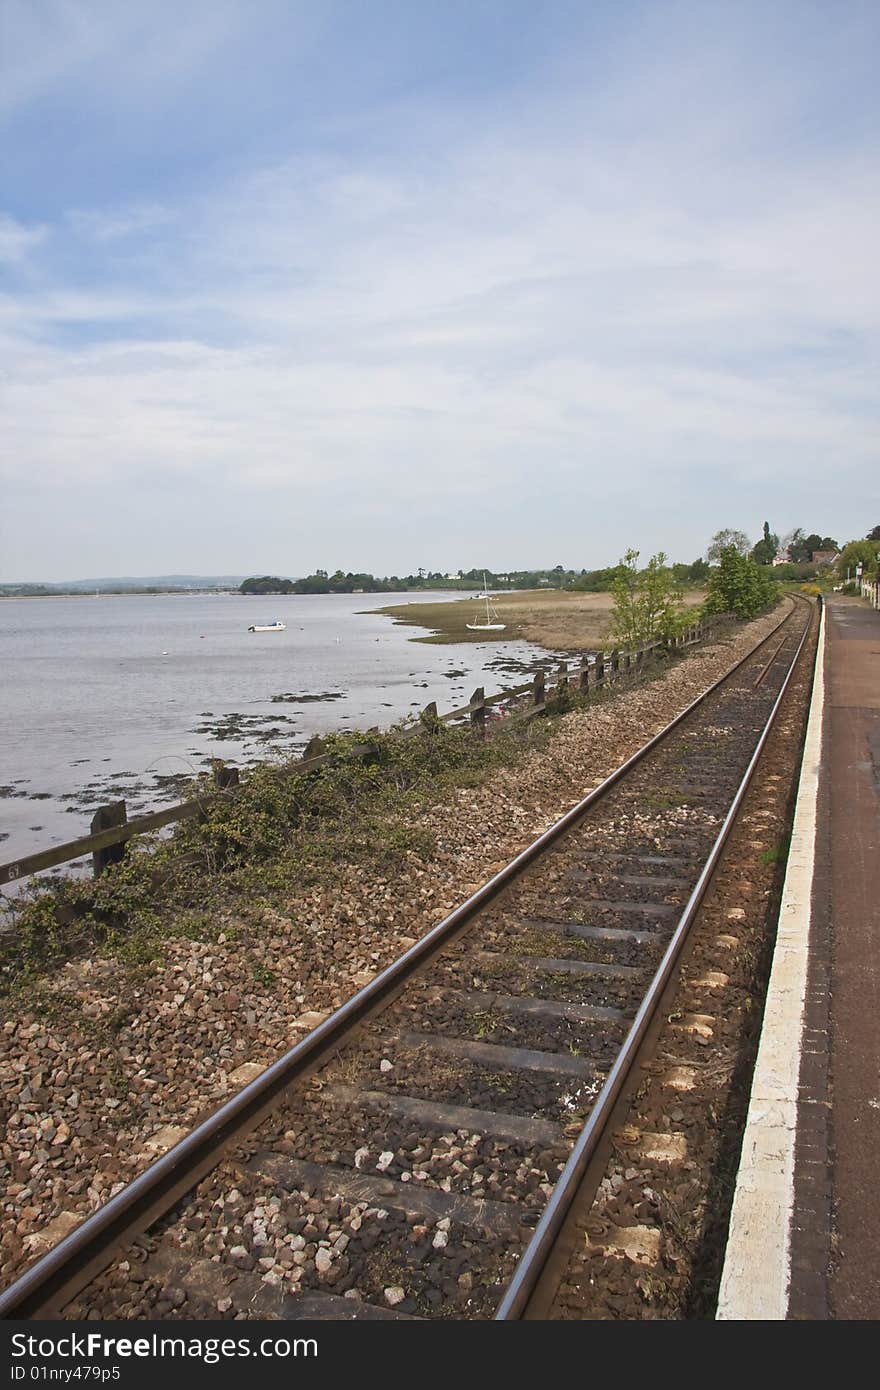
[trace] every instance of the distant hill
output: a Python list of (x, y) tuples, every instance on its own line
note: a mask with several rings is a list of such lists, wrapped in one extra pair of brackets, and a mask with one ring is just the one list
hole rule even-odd
[(198, 588), (218, 588), (237, 587), (245, 576), (237, 575), (210, 576), (173, 574), (147, 577), (110, 577), (72, 581), (64, 587), (76, 590), (92, 590), (104, 587), (129, 588), (162, 587), (187, 589)]
[(240, 575), (207, 576), (195, 575), (161, 575), (141, 577), (98, 577), (59, 582), (28, 581), (0, 583), (0, 594), (60, 594), (105, 592), (123, 592), (131, 590), (168, 590), (185, 591), (189, 590), (238, 589), (244, 577)]

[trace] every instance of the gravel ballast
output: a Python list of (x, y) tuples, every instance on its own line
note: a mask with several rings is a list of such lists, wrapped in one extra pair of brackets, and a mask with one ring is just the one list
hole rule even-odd
[(135, 967), (116, 957), (97, 955), (67, 963), (41, 988), (38, 1007), (14, 997), (0, 1034), (0, 1068), (5, 1128), (0, 1154), (4, 1170), (3, 1220), (0, 1253), (7, 1283), (259, 1069), (275, 1059), (558, 818), (736, 661), (779, 621), (780, 610), (702, 646), (654, 680), (559, 718), (547, 746), (424, 809), (418, 820), (437, 845), (429, 862), (412, 855), (407, 870), (394, 877), (373, 874), (354, 864), (340, 863), (332, 886), (290, 892), (283, 909), (265, 907), (257, 923), (230, 915), (213, 942), (168, 938), (161, 963)]

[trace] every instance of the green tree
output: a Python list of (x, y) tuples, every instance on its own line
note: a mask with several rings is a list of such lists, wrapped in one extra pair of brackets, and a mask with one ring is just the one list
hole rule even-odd
[(680, 589), (674, 578), (665, 554), (661, 552), (652, 557), (643, 571), (638, 568), (639, 551), (629, 549), (620, 563), (611, 589), (614, 599), (612, 618), (612, 633), (624, 646), (635, 646), (661, 636), (671, 635), (681, 623), (683, 608)]
[(810, 561), (814, 552), (820, 550), (838, 550), (837, 542), (831, 537), (823, 537), (816, 533), (805, 534), (802, 528), (797, 527), (783, 539), (782, 547), (788, 551), (792, 563), (805, 563)]
[(706, 552), (706, 558), (710, 565), (720, 563), (722, 552), (732, 545), (740, 555), (746, 555), (751, 547), (747, 536), (741, 531), (728, 528), (724, 528), (714, 535)]
[(858, 564), (862, 565), (863, 577), (874, 577), (878, 571), (878, 553), (880, 553), (880, 543), (868, 539), (851, 541), (845, 545), (836, 563), (838, 576), (844, 579), (854, 578)]
[(711, 571), (708, 586), (708, 594), (703, 611), (708, 614), (729, 612), (741, 619), (750, 619), (770, 606), (778, 596), (777, 586), (767, 573), (750, 557), (739, 552), (735, 545), (729, 545), (722, 550), (718, 566)]
[(285, 594), (294, 592), (294, 584), (291, 580), (270, 576), (249, 577), (240, 584), (239, 592), (243, 594)]
[(754, 560), (760, 565), (771, 565), (779, 547), (779, 537), (770, 531), (769, 522), (765, 521), (763, 525), (763, 537), (754, 547), (751, 553)]

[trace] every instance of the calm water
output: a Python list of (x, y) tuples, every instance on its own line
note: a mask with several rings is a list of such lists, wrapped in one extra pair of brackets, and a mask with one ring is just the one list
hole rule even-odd
[[(518, 682), (516, 663), (534, 663), (548, 653), (523, 642), (429, 645), (409, 641), (420, 630), (394, 624), (390, 617), (357, 610), (410, 601), (413, 595), (243, 596), (186, 595), (8, 600), (0, 602), (0, 679), (4, 717), (0, 731), (0, 862), (86, 833), (95, 806), (124, 796), (131, 815), (180, 799), (179, 779), (192, 777), (218, 755), (241, 766), (300, 750), (314, 733), (390, 725), (435, 699), (441, 712), (466, 702), (477, 684), (490, 692)], [(288, 630), (279, 634), (248, 634), (248, 624), (284, 620)]]

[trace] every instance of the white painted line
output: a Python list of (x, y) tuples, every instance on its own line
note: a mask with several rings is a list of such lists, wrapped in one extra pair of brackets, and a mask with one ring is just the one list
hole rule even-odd
[(812, 694), (776, 943), (727, 1242), (716, 1317), (720, 1320), (785, 1320), (788, 1308), (790, 1276), (790, 1233), (794, 1196), (794, 1163), (799, 1073), (804, 1021), (824, 702), (825, 609), (823, 604)]

